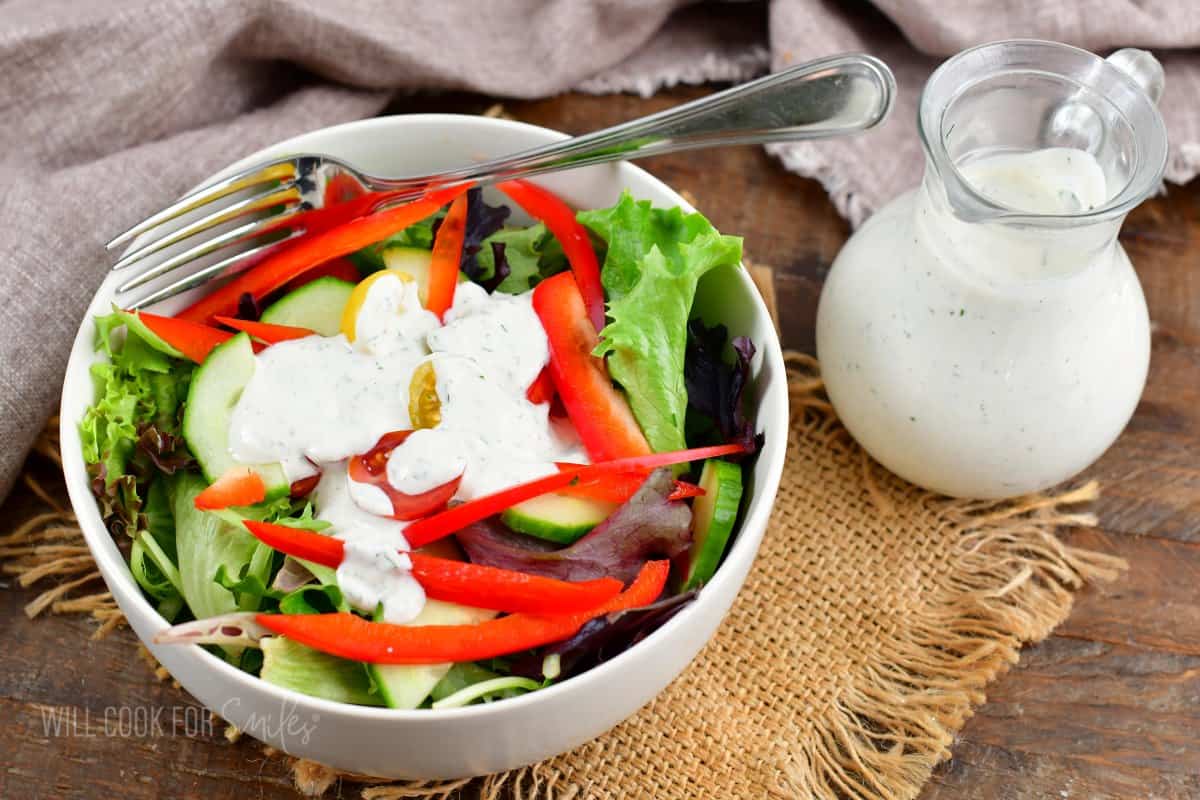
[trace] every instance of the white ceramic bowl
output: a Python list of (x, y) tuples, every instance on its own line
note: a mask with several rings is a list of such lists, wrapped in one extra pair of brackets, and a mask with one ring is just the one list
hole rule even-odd
[[(766, 527), (783, 465), (788, 419), (786, 381), (779, 343), (766, 309), (744, 269), (706, 276), (697, 302), (707, 321), (724, 321), (735, 334), (749, 334), (759, 350), (754, 365), (758, 425), (767, 440), (752, 474), (743, 525), (721, 568), (696, 601), (638, 645), (594, 669), (546, 689), (496, 703), (439, 711), (402, 711), (339, 704), (276, 687), (236, 669), (197, 646), (155, 645), (151, 637), (168, 626), (140, 591), (101, 518), (89, 489), (77, 425), (94, 395), (88, 367), (95, 360), (93, 315), (109, 310), (115, 283), (111, 278), (100, 288), (79, 328), (67, 370), (61, 408), (63, 458), (70, 497), (87, 542), (112, 593), (138, 636), (178, 681), (202, 703), (249, 734), (281, 750), (346, 770), (386, 777), (444, 779), (496, 772), (539, 761), (583, 744), (636, 712), (679, 674), (714, 633), (744, 581)], [(311, 132), (262, 150), (229, 167), (215, 179), (256, 162), (298, 152), (327, 153), (379, 174), (421, 174), (562, 139), (562, 133), (511, 121), (455, 115), (408, 115), (369, 119)], [(660, 206), (691, 208), (679, 195), (641, 169), (622, 164), (591, 167), (547, 177), (542, 182), (579, 209), (613, 205), (623, 188)]]

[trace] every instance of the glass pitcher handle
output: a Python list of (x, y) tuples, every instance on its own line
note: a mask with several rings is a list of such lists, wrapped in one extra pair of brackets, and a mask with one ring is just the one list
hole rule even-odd
[[(1077, 99), (1068, 99), (1050, 114), (1045, 123), (1043, 134), (1046, 142), (1055, 146), (1073, 147), (1092, 153), (1097, 152), (1105, 137), (1104, 125), (1099, 115), (1090, 105)], [(1165, 85), (1163, 68), (1158, 60), (1148, 51), (1135, 48), (1124, 48), (1113, 53), (1105, 60), (1133, 80), (1156, 105), (1159, 101)]]
[(1153, 54), (1148, 51), (1135, 48), (1124, 48), (1111, 54), (1106, 60), (1131, 78), (1142, 88), (1155, 104), (1159, 102), (1165, 86), (1164, 70), (1161, 64)]

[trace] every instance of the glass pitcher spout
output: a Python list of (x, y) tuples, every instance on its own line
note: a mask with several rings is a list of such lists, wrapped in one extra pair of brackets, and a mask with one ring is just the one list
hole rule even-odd
[[(987, 44), (963, 52), (943, 64), (931, 77), (921, 97), (918, 127), (927, 158), (926, 191), (936, 194), (963, 223), (991, 222), (1060, 229), (1114, 221), (1113, 234), (1126, 214), (1159, 186), (1168, 155), (1165, 126), (1156, 104), (1163, 87), (1162, 67), (1149, 52), (1133, 49), (1119, 50), (1107, 59), (1067, 45), (1035, 40), (1012, 40)], [(973, 164), (1005, 154), (1040, 154), (1038, 168), (1058, 168), (1073, 155), (1078, 160), (1070, 166), (1080, 190), (1044, 199), (991, 191)]]

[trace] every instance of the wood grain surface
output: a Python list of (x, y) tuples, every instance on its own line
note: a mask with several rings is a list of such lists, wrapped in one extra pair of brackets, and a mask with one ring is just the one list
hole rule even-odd
[[(1142, 278), (1154, 325), (1152, 365), (1144, 397), (1126, 434), (1088, 473), (1103, 482), (1099, 529), (1068, 532), (1071, 542), (1124, 556), (1132, 568), (1116, 583), (1084, 589), (1069, 620), (1048, 640), (1023, 652), (1021, 664), (991, 687), (985, 703), (961, 732), (951, 760), (940, 767), (922, 795), (925, 800), (1049, 798), (1200, 798), (1200, 425), (1200, 181), (1150, 200), (1130, 216), (1121, 237)], [(0, 798), (295, 798), (281, 761), (263, 758), (258, 747), (227, 743), (219, 726), (198, 725), (199, 709), (183, 692), (156, 680), (135, 653), (135, 637), (125, 628), (96, 643), (87, 639), (95, 623), (77, 618), (26, 619), (21, 608), (34, 594), (13, 586), (0, 593), (4, 639), (0, 651)], [(745, 147), (655, 159), (643, 166), (679, 190), (686, 190), (721, 231), (744, 235), (748, 257), (773, 267), (785, 346), (812, 351), (815, 304), (828, 267), (849, 232), (817, 183), (788, 174), (759, 149)], [(543, 101), (506, 103), (505, 110), (517, 119), (577, 133), (645, 114), (704, 92), (681, 88), (651, 99), (567, 95)], [(406, 98), (390, 110), (481, 113), (495, 101), (475, 95)], [(35, 504), (20, 486), (0, 510), (0, 531), (26, 516)], [(138, 721), (122, 719), (120, 708), (163, 708), (158, 720), (141, 720), (147, 735), (125, 735)], [(53, 469), (41, 464), (38, 472), (53, 483)]]

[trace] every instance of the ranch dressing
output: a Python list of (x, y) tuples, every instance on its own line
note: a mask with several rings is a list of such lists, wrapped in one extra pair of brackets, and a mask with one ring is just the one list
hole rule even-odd
[(355, 325), (355, 349), (361, 352), (383, 355), (399, 352), (421, 356), (428, 352), (425, 342), (426, 336), (439, 327), (438, 317), (423, 308), (420, 302), (418, 284), (414, 281), (404, 281), (395, 276), (385, 275), (370, 286)]
[(256, 369), (233, 410), (230, 429), (230, 449), (235, 459), (246, 464), (281, 462), (289, 481), (316, 473), (315, 465), (337, 461), (370, 449), (385, 432), (409, 428), (408, 391), (413, 370), (424, 356), (424, 347), (396, 348), (382, 356), (356, 348), (340, 335), (333, 337), (312, 336), (271, 345), (256, 356)]
[(347, 601), (355, 607), (368, 612), (382, 605), (382, 620), (389, 623), (402, 624), (417, 618), (424, 607), (425, 594), (421, 585), (411, 574), (412, 564), (407, 554), (400, 551), (391, 537), (378, 537), (359, 531), (345, 539), (343, 562), (337, 568), (337, 583)]
[[(424, 606), (424, 591), (411, 575), (411, 563), (404, 554), (410, 548), (402, 532), (408, 523), (386, 518), (391, 503), (378, 487), (360, 484), (349, 479), (345, 461), (323, 465), (321, 478), (312, 496), (318, 518), (331, 523), (333, 535), (345, 542), (344, 557), (337, 569), (337, 583), (347, 601), (354, 607), (372, 612), (382, 603), (384, 621), (399, 624), (415, 619)], [(375, 511), (362, 498), (373, 498), (372, 491), (386, 504), (381, 513), (376, 501)]]
[(573, 428), (548, 417), (548, 404), (532, 404), (524, 393), (549, 361), (548, 343), (528, 293), (520, 295), (489, 294), (473, 283), (459, 284), (444, 324), (420, 306), (416, 284), (387, 274), (371, 285), (355, 323), (355, 338), (311, 336), (274, 345), (256, 355), (255, 371), (233, 410), (229, 446), (235, 459), (244, 463), (282, 462), (289, 481), (321, 471), (313, 499), (317, 518), (330, 522), (332, 533), (346, 542), (344, 559), (338, 569), (338, 583), (349, 603), (368, 612), (382, 604), (385, 621), (402, 623), (418, 616), (425, 596), (411, 575), (403, 522), (390, 519), (391, 501), (379, 487), (350, 480), (346, 459), (371, 449), (384, 433), (412, 428), (408, 407), (412, 376), (426, 361), (434, 367), (441, 420), (433, 427), (414, 431), (387, 459), (387, 478), (392, 487), (407, 494), (420, 494), (461, 476), (455, 500), (468, 500), (556, 472), (555, 461), (585, 461)]
[[(1131, 264), (1115, 237), (1119, 221), (1064, 227), (966, 221), (955, 214), (935, 178), (927, 177), (924, 185), (884, 206), (851, 239), (837, 257), (823, 290), (817, 318), (817, 349), (829, 395), (848, 430), (881, 463), (904, 478), (945, 494), (986, 498), (1005, 497), (1045, 488), (1082, 470), (1108, 447), (1132, 414), (1147, 373), (1150, 331), (1144, 298)], [(1120, 187), (1107, 187), (1103, 168), (1089, 152), (1067, 148), (1049, 148), (1025, 152), (986, 153), (959, 165), (961, 175), (977, 193), (1004, 207), (1035, 215), (1075, 215), (1102, 207)]]

